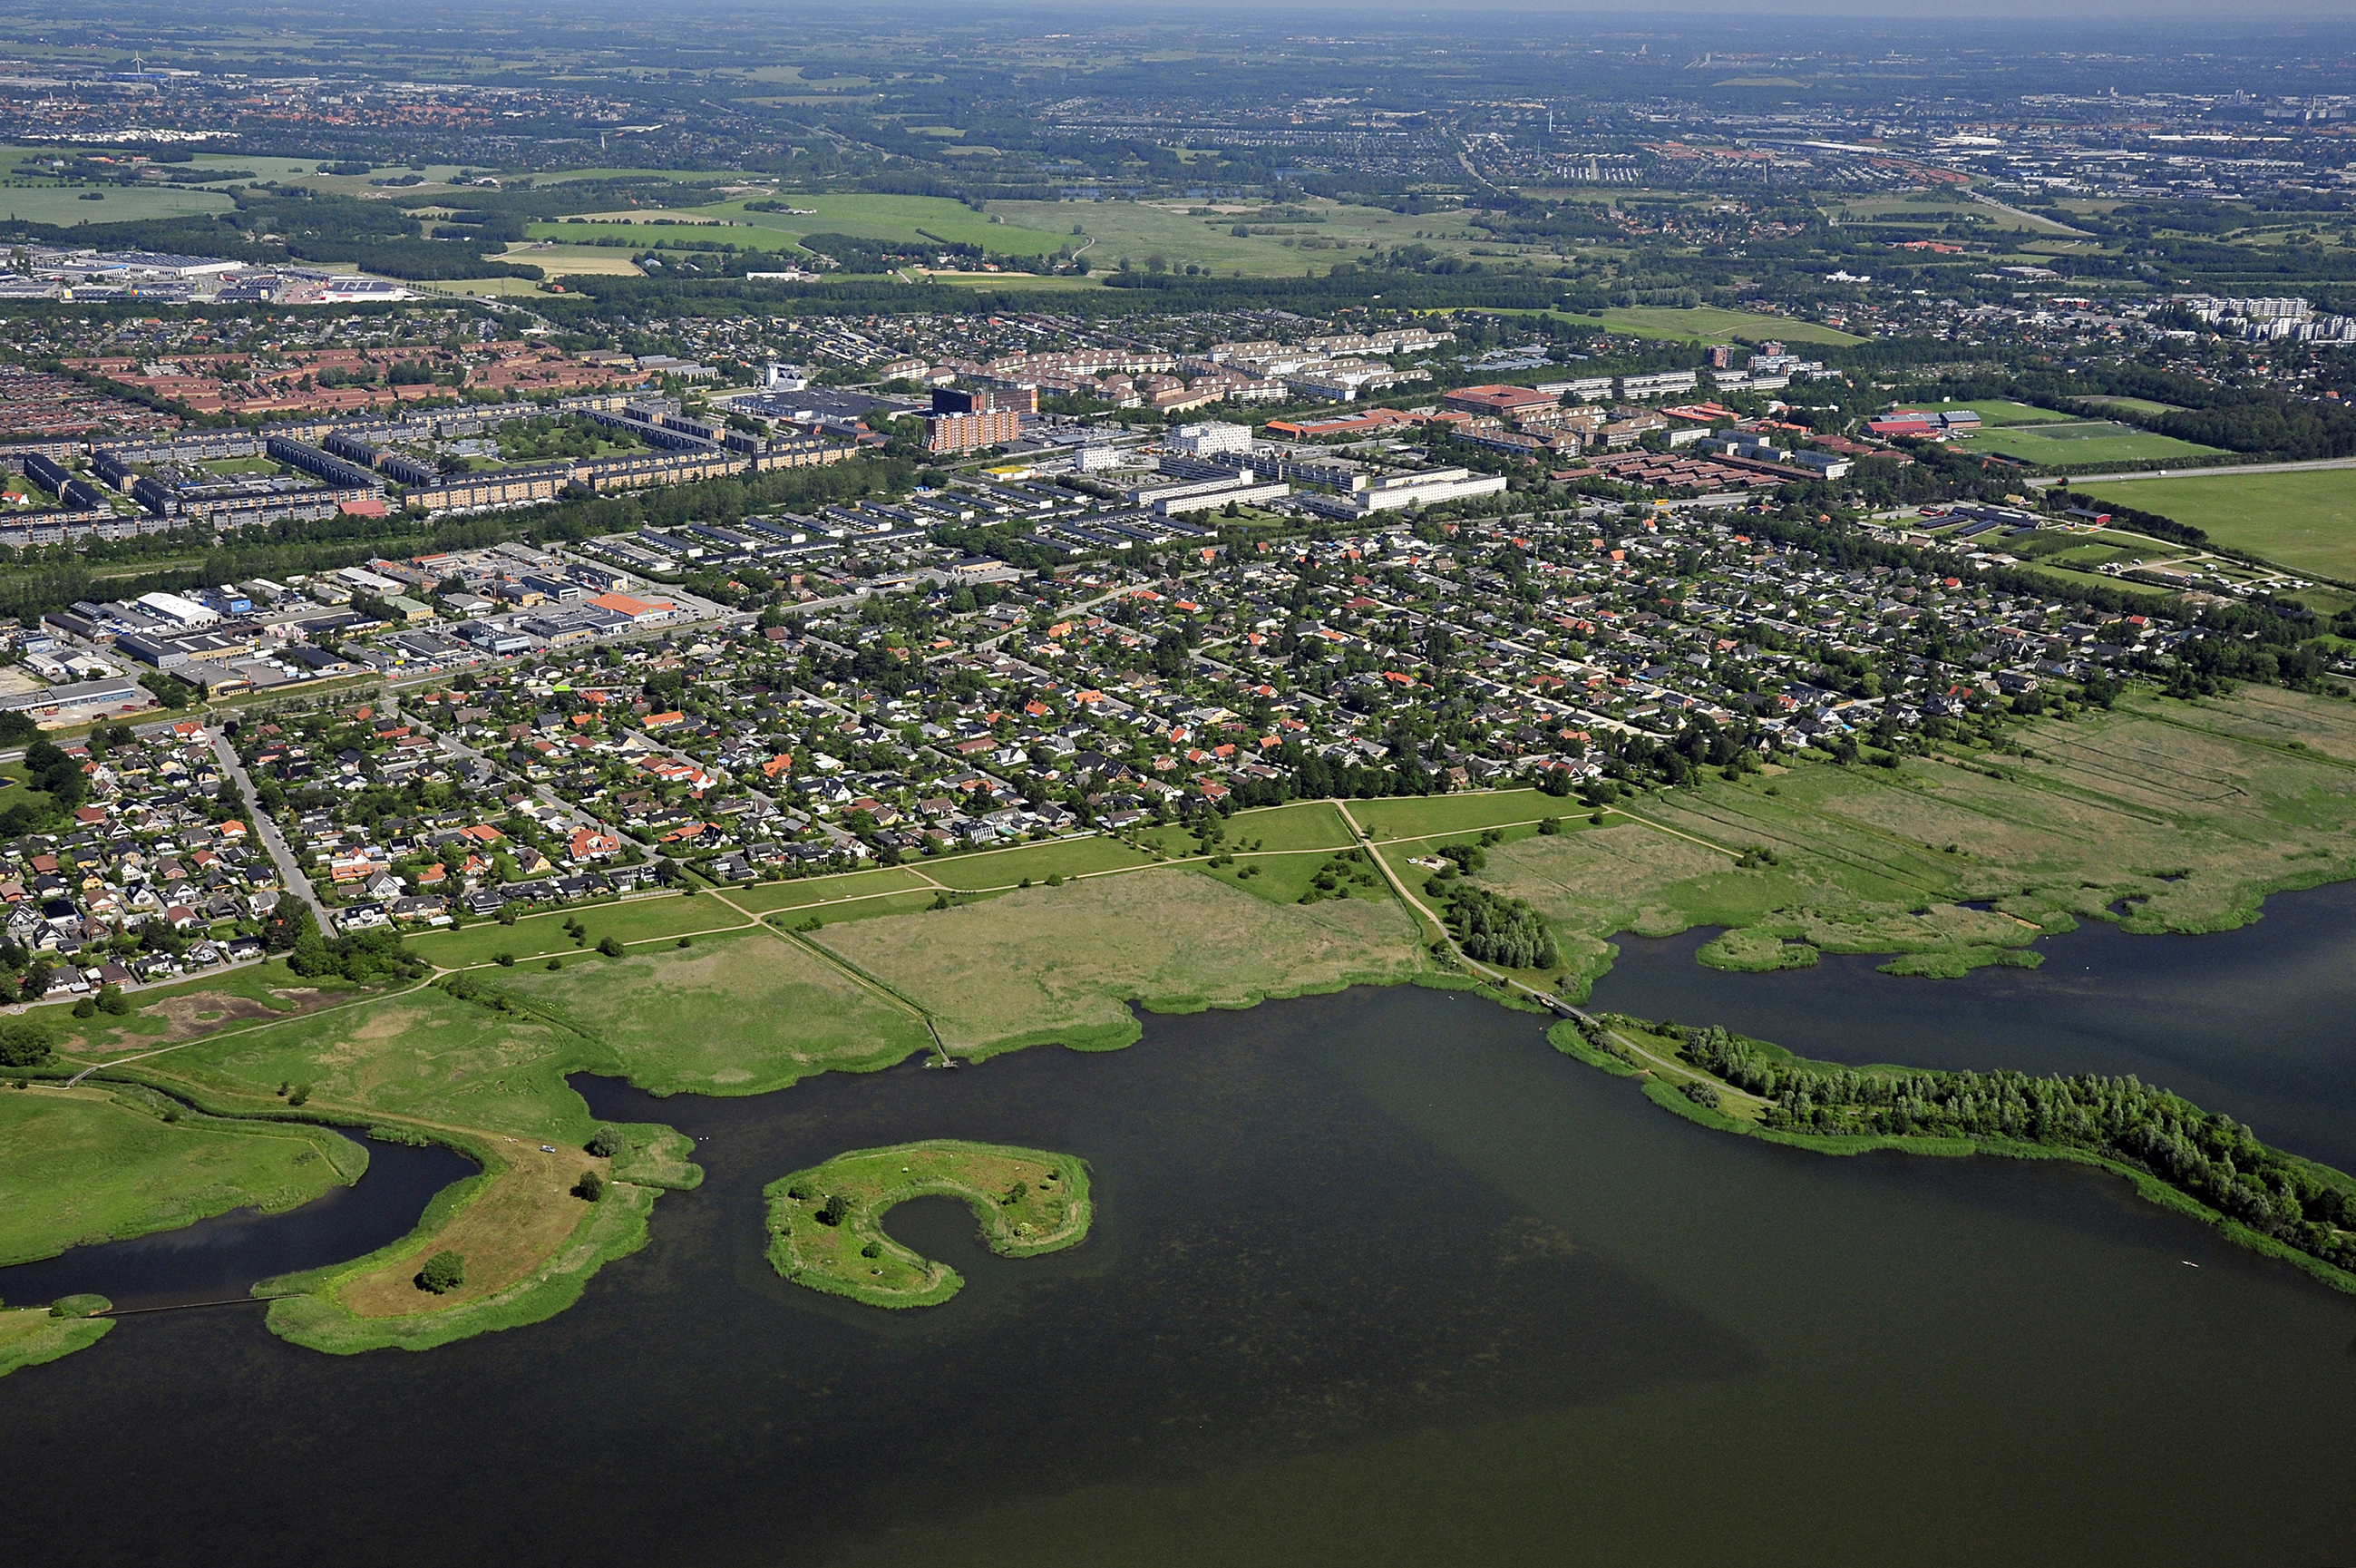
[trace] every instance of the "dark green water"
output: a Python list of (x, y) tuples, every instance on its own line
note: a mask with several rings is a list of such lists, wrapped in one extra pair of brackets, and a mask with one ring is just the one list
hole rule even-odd
[[(823, 1079), (758, 1100), (648, 1099), (609, 1084), (583, 1083), (603, 1114), (664, 1120), (699, 1135), (708, 1185), (659, 1203), (653, 1241), (552, 1323), (428, 1352), (333, 1359), (280, 1345), (246, 1308), (133, 1318), (94, 1351), (0, 1381), (11, 1559), (28, 1563), (556, 1562), (1132, 1564), (1708, 1563), (2326, 1564), (2356, 1561), (2356, 1304), (2138, 1202), (2116, 1181), (2058, 1165), (1882, 1156), (1841, 1161), (1710, 1134), (1547, 1047), (1540, 1021), (1448, 994), (1402, 989), (1148, 1022), (1144, 1043), (1119, 1054), (1026, 1051), (973, 1069)], [(788, 1287), (761, 1261), (761, 1184), (840, 1150), (934, 1134), (1014, 1142), (1082, 1155), (1095, 1167), (1098, 1232), (1076, 1251), (1019, 1262), (989, 1256), (954, 1205), (909, 1205), (890, 1228), (963, 1271), (968, 1290), (941, 1309), (885, 1315)]]

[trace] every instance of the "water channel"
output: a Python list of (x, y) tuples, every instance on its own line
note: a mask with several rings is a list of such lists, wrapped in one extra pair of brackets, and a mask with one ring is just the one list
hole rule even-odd
[[(601, 1116), (667, 1122), (698, 1137), (705, 1187), (660, 1199), (648, 1248), (608, 1268), (555, 1320), (423, 1353), (331, 1358), (282, 1345), (244, 1307), (130, 1318), (95, 1350), (0, 1381), (0, 1429), (12, 1433), (10, 1553), (24, 1562), (415, 1562), (421, 1540), (462, 1561), (633, 1555), (675, 1563), (905, 1563), (913, 1552), (986, 1564), (1858, 1563), (2346, 1563), (2356, 1421), (2356, 1304), (2137, 1200), (2113, 1178), (2049, 1164), (1881, 1155), (1837, 1160), (1707, 1133), (1546, 1047), (1542, 1021), (1454, 994), (1402, 988), (1149, 1022), (1141, 1044), (1116, 1054), (1032, 1049), (969, 1069), (826, 1078), (752, 1100), (653, 1099), (610, 1081), (575, 1080)], [(2047, 967), (1941, 982), (1890, 979), (1847, 961), (1775, 976), (1719, 976), (1690, 961), (1698, 937), (1624, 947), (1600, 1004), (1731, 1026), (1821, 1057), (2141, 1071), (2319, 1157), (2355, 1165), (2356, 1072), (2346, 1057), (2348, 890), (2277, 898), (2250, 931), (2177, 942), (2093, 929), (2046, 942)], [(964, 1273), (968, 1289), (945, 1307), (889, 1315), (789, 1287), (762, 1260), (760, 1186), (838, 1151), (932, 1134), (1023, 1143), (1091, 1161), (1100, 1217), (1085, 1246), (1033, 1261), (994, 1258), (950, 1203), (906, 1205), (888, 1228)]]

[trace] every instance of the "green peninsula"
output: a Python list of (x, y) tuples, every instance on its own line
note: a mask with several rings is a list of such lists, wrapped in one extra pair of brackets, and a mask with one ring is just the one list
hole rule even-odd
[(945, 1196), (963, 1199), (974, 1211), (992, 1251), (1023, 1258), (1069, 1248), (1086, 1238), (1092, 1216), (1087, 1165), (1071, 1156), (1017, 1147), (939, 1139), (847, 1153), (771, 1183), (764, 1190), (768, 1203), (769, 1260), (781, 1276), (813, 1289), (882, 1307), (919, 1307), (946, 1302), (963, 1286), (962, 1277), (947, 1263), (925, 1258), (884, 1234), (880, 1220), (892, 1208), (913, 1197)]

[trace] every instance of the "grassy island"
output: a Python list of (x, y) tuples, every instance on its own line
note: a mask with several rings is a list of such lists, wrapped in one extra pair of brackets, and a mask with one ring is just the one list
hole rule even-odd
[(2356, 1294), (2356, 1177), (2266, 1145), (2237, 1121), (2130, 1078), (1923, 1069), (1884, 1065), (1858, 1068), (1800, 1058), (1782, 1047), (1715, 1026), (1690, 1026), (1606, 1015), (1564, 1021), (1549, 1033), (1558, 1048), (1610, 1072), (1644, 1076), (1644, 1092), (1663, 1107), (1711, 1128), (1836, 1155), (1889, 1150), (1947, 1156), (1978, 1154), (2088, 1164), (2126, 1177), (2146, 1199), (2214, 1226), (2238, 1244), (2295, 1264), (2336, 1289)]
[(0, 1310), (0, 1378), (22, 1369), (52, 1361), (92, 1346), (115, 1326), (113, 1318), (72, 1311), (60, 1313), (45, 1306)]
[(898, 1203), (928, 1195), (958, 1197), (973, 1208), (991, 1250), (1013, 1258), (1036, 1255), (1076, 1245), (1087, 1235), (1092, 1216), (1086, 1163), (1070, 1156), (1017, 1147), (934, 1140), (845, 1154), (767, 1185), (769, 1259), (781, 1276), (811, 1288), (883, 1307), (925, 1306), (947, 1301), (963, 1286), (962, 1277), (949, 1265), (923, 1257), (891, 1239), (881, 1228), (882, 1217)]

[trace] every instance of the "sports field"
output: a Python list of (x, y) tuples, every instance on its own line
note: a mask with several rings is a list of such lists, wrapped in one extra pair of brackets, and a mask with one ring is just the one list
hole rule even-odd
[(2204, 531), (2219, 545), (2245, 550), (2292, 569), (2356, 579), (2356, 468), (2271, 473), (2221, 472), (2215, 476), (2109, 481), (2089, 487), (2087, 492), (2105, 501), (2162, 515)]
[(2112, 421), (2057, 419), (1997, 427), (1960, 438), (1965, 450), (1992, 452), (2038, 465), (2053, 467), (2164, 459), (2191, 459), (2220, 456), (2218, 449), (2179, 440)]

